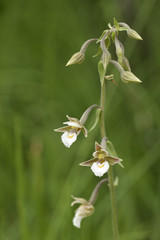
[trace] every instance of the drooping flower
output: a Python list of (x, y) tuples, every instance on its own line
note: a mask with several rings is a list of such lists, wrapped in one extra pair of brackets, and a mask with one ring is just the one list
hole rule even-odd
[(78, 119), (74, 118), (72, 118), (67, 115), (67, 117), (69, 121), (62, 123), (69, 125), (61, 128), (55, 129), (56, 132), (64, 132), (61, 137), (61, 139), (65, 146), (69, 148), (77, 139), (77, 137), (80, 133), (82, 129), (83, 132), (85, 137), (87, 137), (87, 130), (81, 123)]
[[(101, 145), (96, 142), (95, 143), (95, 153), (94, 151), (93, 156), (94, 158), (84, 162), (80, 163), (80, 166), (87, 166), (91, 167), (91, 169), (96, 176), (102, 177), (108, 170), (110, 166), (111, 165), (115, 165), (113, 164), (119, 163), (123, 160), (117, 157), (112, 156), (111, 157), (106, 149), (105, 150), (104, 140), (102, 138), (102, 142)], [(104, 146), (100, 146), (103, 145), (104, 145)]]
[(67, 117), (69, 121), (62, 123), (67, 125), (69, 126), (62, 127), (54, 130), (54, 131), (59, 132), (63, 132), (61, 139), (63, 143), (66, 147), (70, 148), (71, 145), (77, 140), (77, 136), (79, 135), (81, 131), (83, 132), (85, 137), (87, 137), (87, 130), (84, 126), (84, 124), (88, 117), (91, 110), (96, 107), (97, 108), (99, 108), (99, 106), (95, 105), (92, 105), (84, 112), (79, 121), (77, 118), (69, 117), (67, 114), (66, 118)]
[(94, 207), (90, 202), (83, 198), (79, 198), (75, 197), (72, 196), (74, 200), (71, 204), (72, 207), (75, 204), (80, 204), (80, 206), (76, 209), (74, 218), (73, 219), (73, 225), (78, 228), (82, 227), (81, 226), (81, 223), (82, 219), (89, 216), (93, 214), (94, 210)]

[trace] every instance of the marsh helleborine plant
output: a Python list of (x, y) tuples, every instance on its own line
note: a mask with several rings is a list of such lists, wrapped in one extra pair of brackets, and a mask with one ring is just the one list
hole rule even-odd
[[(93, 158), (87, 161), (80, 163), (80, 166), (86, 166), (90, 167), (95, 176), (102, 177), (108, 171), (108, 179), (104, 179), (99, 182), (92, 193), (89, 201), (83, 198), (79, 198), (73, 197), (75, 199), (71, 205), (72, 206), (75, 204), (81, 204), (76, 211), (73, 220), (73, 225), (79, 229), (81, 225), (81, 220), (86, 217), (91, 215), (94, 211), (94, 204), (100, 187), (102, 183), (108, 181), (111, 198), (112, 219), (113, 233), (113, 239), (118, 240), (119, 238), (118, 226), (116, 209), (115, 192), (116, 181), (114, 180), (112, 168), (113, 165), (117, 164), (123, 167), (122, 163), (122, 159), (119, 158), (116, 153), (113, 144), (108, 139), (106, 135), (104, 115), (105, 107), (105, 87), (106, 81), (111, 81), (115, 83), (113, 74), (107, 75), (106, 76), (107, 68), (110, 63), (114, 65), (119, 72), (122, 82), (127, 83), (141, 83), (141, 80), (136, 77), (132, 72), (129, 62), (125, 55), (124, 46), (118, 38), (121, 31), (126, 31), (127, 35), (131, 38), (142, 40), (140, 36), (136, 31), (132, 29), (125, 23), (120, 22), (118, 23), (114, 17), (114, 25), (108, 24), (108, 29), (104, 30), (100, 38), (95, 38), (87, 40), (82, 46), (79, 52), (75, 53), (65, 65), (68, 66), (75, 64), (79, 64), (83, 62), (85, 58), (85, 53), (89, 45), (93, 42), (99, 45), (97, 54), (94, 57), (100, 56), (100, 59), (98, 63), (98, 69), (100, 80), (101, 87), (101, 91), (100, 106), (94, 104), (89, 107), (82, 115), (80, 119), (75, 118), (67, 116), (68, 121), (63, 123), (68, 125), (54, 130), (63, 133), (61, 139), (64, 145), (69, 148), (76, 140), (81, 131), (83, 132), (85, 137), (88, 137), (88, 132), (84, 125), (90, 113), (93, 108), (97, 108), (97, 112), (95, 122), (93, 126), (89, 132), (94, 129), (98, 122), (100, 126), (101, 140), (100, 144), (95, 140), (95, 150), (93, 153)], [(113, 60), (109, 51), (111, 43), (115, 45), (115, 49), (117, 60)]]

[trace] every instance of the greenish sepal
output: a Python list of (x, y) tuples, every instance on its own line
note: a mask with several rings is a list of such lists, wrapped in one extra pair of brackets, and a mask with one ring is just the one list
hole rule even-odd
[(94, 162), (98, 161), (98, 158), (95, 158), (88, 160), (79, 164), (81, 166), (91, 166)]
[[(117, 163), (123, 168), (124, 168), (124, 166), (121, 162)], [(122, 159), (122, 161), (123, 161), (123, 160)]]
[(72, 129), (71, 126), (63, 126), (65, 127), (58, 128), (53, 130), (53, 131), (58, 132), (68, 132)]
[(117, 157), (111, 156), (107, 156), (106, 158), (109, 164), (112, 165), (117, 164), (115, 163), (120, 163), (122, 160), (123, 162), (123, 160)]

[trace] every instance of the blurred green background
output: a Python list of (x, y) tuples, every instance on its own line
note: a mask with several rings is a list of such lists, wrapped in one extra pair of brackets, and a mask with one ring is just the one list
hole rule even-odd
[[(125, 47), (125, 55), (130, 61), (132, 70), (144, 83), (127, 85), (121, 82), (117, 71), (111, 70), (115, 74), (119, 87), (108, 81), (107, 87), (106, 112), (106, 126), (108, 138), (112, 140), (120, 157), (124, 159), (125, 169), (114, 166), (114, 174), (120, 178), (119, 186), (116, 190), (118, 211), (119, 226), (122, 240), (160, 240), (160, 211), (159, 207), (160, 197), (160, 176), (159, 172), (160, 148), (160, 86), (159, 82), (160, 74), (160, 43), (159, 21), (160, 2), (155, 0), (150, 1), (142, 0), (91, 0), (81, 1), (71, 0), (65, 1), (41, 0), (0, 0), (0, 6), (0, 137), (0, 240), (81, 240), (95, 240), (112, 239), (111, 217), (109, 191), (107, 185), (102, 185), (95, 207), (95, 213), (90, 217), (84, 219), (80, 230), (73, 227), (72, 223), (75, 207), (71, 208), (71, 194), (88, 199), (94, 187), (99, 181), (88, 168), (78, 167), (79, 163), (91, 158), (95, 140), (100, 141), (99, 127), (93, 130), (86, 140), (81, 134), (70, 149), (65, 148), (60, 139), (61, 134), (51, 131), (55, 128), (61, 127), (66, 115), (80, 118), (81, 114), (92, 104), (99, 104), (100, 88), (97, 66), (98, 58), (92, 58), (98, 47), (94, 44), (88, 48), (85, 62), (81, 65), (66, 68), (65, 65), (71, 55), (79, 50), (84, 41), (90, 38), (99, 37), (109, 22), (113, 24), (113, 17), (122, 22), (126, 22), (142, 36), (143, 42), (127, 38), (125, 32), (119, 36)], [(94, 109), (86, 124), (87, 129), (91, 126), (95, 113)]]

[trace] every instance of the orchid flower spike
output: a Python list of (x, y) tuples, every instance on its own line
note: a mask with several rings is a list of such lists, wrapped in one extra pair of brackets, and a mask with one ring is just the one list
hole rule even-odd
[(113, 164), (119, 163), (123, 160), (117, 157), (112, 156), (111, 157), (106, 149), (105, 144), (106, 140), (107, 139), (103, 138), (101, 144), (101, 145), (96, 142), (95, 143), (95, 152), (93, 154), (93, 159), (80, 163), (80, 166), (87, 166), (91, 167), (91, 169), (96, 176), (102, 177), (108, 170), (110, 166), (111, 165), (115, 165)]
[(83, 198), (79, 198), (75, 197), (72, 196), (74, 200), (71, 204), (72, 207), (75, 204), (80, 204), (80, 206), (76, 209), (74, 218), (73, 219), (73, 225), (78, 228), (82, 227), (81, 226), (81, 223), (82, 219), (89, 216), (93, 214), (94, 210), (94, 207), (90, 202)]
[(94, 107), (99, 108), (99, 106), (95, 105), (91, 105), (83, 114), (80, 120), (79, 120), (76, 118), (69, 117), (67, 114), (66, 118), (67, 117), (69, 121), (62, 123), (68, 125), (54, 130), (54, 131), (59, 132), (63, 132), (61, 139), (63, 143), (66, 147), (70, 148), (70, 147), (77, 139), (77, 137), (80, 133), (82, 129), (83, 132), (85, 137), (87, 137), (87, 130), (84, 126), (84, 124), (87, 119), (90, 112)]

